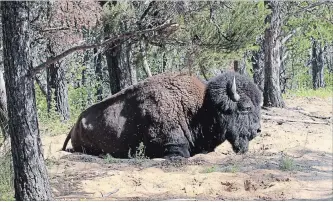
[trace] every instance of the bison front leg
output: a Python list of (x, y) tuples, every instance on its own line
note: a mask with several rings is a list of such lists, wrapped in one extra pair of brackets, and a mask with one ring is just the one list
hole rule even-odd
[(164, 145), (164, 158), (168, 158), (180, 157), (189, 158), (190, 156), (190, 154), (188, 144), (184, 143), (168, 143)]
[(182, 127), (176, 127), (172, 129), (168, 128), (166, 128), (168, 129), (162, 132), (167, 135), (163, 136), (165, 137), (163, 146), (163, 150), (164, 150), (163, 154), (165, 158), (176, 157), (181, 157), (188, 158), (190, 157), (190, 153), (189, 149), (190, 149), (188, 140), (185, 136), (184, 131), (180, 128)]

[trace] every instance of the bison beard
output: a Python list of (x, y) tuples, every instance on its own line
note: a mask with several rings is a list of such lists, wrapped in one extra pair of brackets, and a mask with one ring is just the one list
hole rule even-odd
[(248, 149), (249, 142), (260, 132), (260, 113), (261, 95), (255, 84), (248, 78), (233, 72), (228, 72), (211, 79), (206, 85), (197, 78), (189, 75), (170, 73), (163, 74), (149, 78), (114, 95), (90, 107), (82, 112), (65, 141), (63, 148), (64, 151), (70, 138), (74, 152), (82, 152), (93, 155), (108, 154), (118, 158), (127, 158), (130, 151), (135, 152), (141, 141), (145, 146), (145, 156), (152, 158), (177, 156), (189, 157), (199, 153), (212, 152), (215, 148), (226, 140), (230, 142), (235, 153), (245, 153)]

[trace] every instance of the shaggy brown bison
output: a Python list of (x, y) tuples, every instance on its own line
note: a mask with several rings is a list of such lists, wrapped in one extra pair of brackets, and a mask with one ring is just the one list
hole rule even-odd
[(86, 109), (79, 117), (77, 122), (70, 132), (63, 145), (64, 151), (70, 138), (71, 139), (73, 151), (96, 155), (108, 153), (114, 157), (127, 158), (129, 153), (133, 153), (142, 141), (145, 146), (145, 156), (152, 158), (177, 156), (189, 157), (199, 153), (210, 152), (227, 139), (237, 154), (247, 152), (249, 143), (260, 131), (260, 112), (261, 96), (255, 84), (248, 78), (233, 72), (228, 72), (211, 79), (206, 85), (196, 77), (182, 74), (168, 73), (151, 77), (116, 94)]

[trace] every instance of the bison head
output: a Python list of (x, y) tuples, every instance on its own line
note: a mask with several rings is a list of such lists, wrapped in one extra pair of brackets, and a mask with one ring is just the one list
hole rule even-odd
[(235, 153), (244, 153), (248, 151), (249, 141), (256, 137), (257, 133), (261, 131), (260, 121), (261, 95), (259, 90), (255, 84), (248, 77), (232, 72), (228, 72), (214, 78), (208, 83), (206, 93), (206, 103), (209, 103), (210, 112), (209, 112), (213, 118), (213, 128), (210, 130), (215, 134), (211, 134), (219, 141), (222, 142), (227, 139), (231, 144)]

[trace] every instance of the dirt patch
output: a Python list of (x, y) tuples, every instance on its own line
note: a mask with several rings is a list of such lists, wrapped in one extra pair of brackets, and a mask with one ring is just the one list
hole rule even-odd
[(207, 154), (200, 154), (188, 159), (181, 159), (172, 162), (161, 159), (132, 159), (128, 160), (120, 159), (106, 159), (80, 154), (71, 154), (60, 150), (66, 134), (52, 137), (44, 136), (42, 141), (47, 162), (54, 195), (57, 200), (186, 200), (322, 200), (332, 200), (332, 159), (332, 99), (306, 98), (294, 98), (290, 100), (286, 99), (287, 109), (272, 108), (263, 111), (262, 134), (251, 142), (249, 152), (244, 155), (235, 155), (232, 151), (231, 146), (226, 142), (219, 146), (214, 152)]

